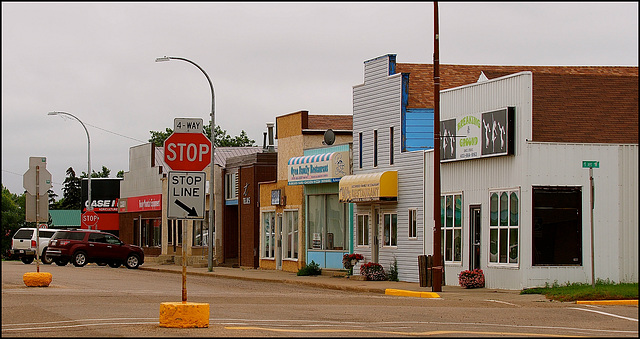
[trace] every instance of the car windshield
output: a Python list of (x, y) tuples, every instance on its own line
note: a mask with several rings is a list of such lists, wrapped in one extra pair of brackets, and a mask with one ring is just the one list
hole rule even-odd
[(59, 231), (54, 235), (53, 239), (77, 240), (83, 240), (84, 238), (84, 233), (82, 232), (61, 231), (60, 231)]

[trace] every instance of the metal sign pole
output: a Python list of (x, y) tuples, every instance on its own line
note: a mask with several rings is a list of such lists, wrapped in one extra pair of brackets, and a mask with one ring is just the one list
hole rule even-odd
[(40, 260), (39, 253), (39, 241), (40, 243), (39, 234), (39, 227), (38, 223), (40, 222), (40, 217), (39, 213), (40, 209), (40, 198), (39, 185), (40, 177), (39, 179), (40, 170), (40, 166), (36, 166), (36, 246), (35, 250), (36, 256), (36, 264), (38, 274), (39, 272), (39, 264)]
[(186, 230), (187, 228), (185, 224), (188, 224), (187, 220), (183, 220), (182, 231), (182, 241), (181, 246), (182, 244), (182, 302), (183, 304), (187, 302), (187, 298), (186, 275), (186, 251), (187, 253), (186, 245), (186, 241), (187, 239), (186, 234), (187, 234)]
[(593, 168), (589, 166), (590, 188), (590, 210), (591, 244), (591, 259), (592, 287), (595, 288), (595, 274), (594, 253), (594, 221), (593, 217), (594, 207), (594, 189)]

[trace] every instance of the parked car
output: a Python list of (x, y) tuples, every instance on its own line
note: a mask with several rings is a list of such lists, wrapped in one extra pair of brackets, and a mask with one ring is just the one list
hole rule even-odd
[[(36, 256), (36, 244), (38, 235), (35, 228), (19, 228), (12, 238), (12, 245), (10, 253), (13, 256), (19, 257), (24, 264), (31, 264), (34, 260)], [(39, 231), (39, 241), (38, 251), (40, 259), (43, 264), (51, 264), (52, 260), (46, 255), (46, 251), (50, 238), (52, 238), (57, 231), (53, 229), (41, 229)]]
[(63, 266), (70, 262), (77, 267), (81, 267), (91, 262), (101, 265), (107, 264), (112, 267), (116, 268), (123, 264), (130, 269), (135, 269), (144, 263), (144, 251), (138, 246), (126, 244), (113, 234), (94, 230), (78, 230), (70, 230), (58, 231), (50, 241), (47, 251), (47, 255), (58, 265)]

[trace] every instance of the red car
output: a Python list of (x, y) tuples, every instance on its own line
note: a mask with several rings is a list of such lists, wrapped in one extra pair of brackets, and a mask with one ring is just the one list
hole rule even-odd
[(138, 268), (144, 261), (144, 251), (138, 246), (126, 244), (112, 234), (104, 232), (92, 230), (79, 230), (60, 230), (50, 239), (46, 254), (58, 265), (63, 266), (71, 261), (75, 267), (80, 267), (92, 262), (102, 265), (108, 264), (110, 267), (116, 268), (123, 264), (130, 269)]

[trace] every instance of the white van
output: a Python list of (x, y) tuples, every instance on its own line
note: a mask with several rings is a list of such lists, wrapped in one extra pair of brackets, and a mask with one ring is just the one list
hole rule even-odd
[[(20, 258), (23, 263), (30, 264), (34, 261), (36, 255), (35, 251), (37, 238), (36, 228), (21, 228), (13, 235), (12, 242), (12, 247), (10, 251), (11, 255), (14, 255)], [(51, 264), (52, 260), (45, 254), (50, 238), (58, 231), (53, 229), (40, 229), (39, 231), (39, 238), (40, 242), (38, 248), (40, 255), (40, 259), (43, 264)]]

